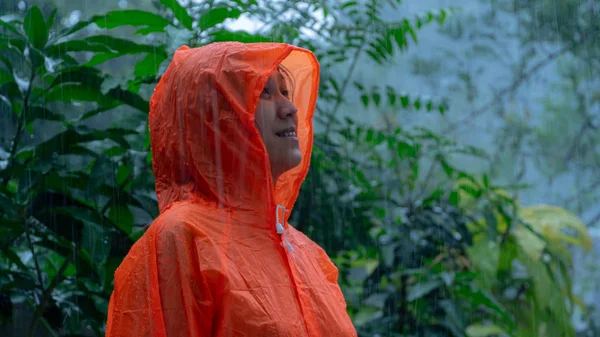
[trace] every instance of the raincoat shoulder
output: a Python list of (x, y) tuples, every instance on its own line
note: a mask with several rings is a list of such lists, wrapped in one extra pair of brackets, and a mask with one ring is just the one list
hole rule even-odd
[(207, 233), (203, 228), (210, 228), (202, 225), (212, 222), (199, 219), (190, 222), (187, 216), (186, 205), (181, 205), (161, 214), (152, 224), (143, 236), (134, 244), (126, 258), (115, 272), (115, 287), (111, 297), (106, 337), (142, 336), (163, 337), (189, 336), (206, 337), (212, 336), (212, 320), (214, 311), (213, 286), (217, 283), (212, 282), (204, 275), (201, 257), (210, 259), (210, 254), (216, 251)]

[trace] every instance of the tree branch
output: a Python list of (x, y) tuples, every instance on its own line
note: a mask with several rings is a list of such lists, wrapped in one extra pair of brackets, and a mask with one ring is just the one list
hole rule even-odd
[(535, 73), (554, 60), (569, 51), (582, 42), (581, 40), (577, 43), (573, 42), (566, 45), (562, 48), (550, 54), (527, 71), (523, 72), (517, 79), (515, 79), (511, 85), (501, 90), (495, 94), (493, 99), (480, 107), (474, 110), (466, 116), (453, 123), (444, 130), (443, 129), (442, 134), (458, 129), (461, 126), (467, 125), (480, 115), (486, 112), (492, 107), (505, 95), (514, 91), (524, 82), (532, 77)]
[(351, 63), (345, 78), (339, 91), (339, 94), (336, 99), (336, 103), (331, 111), (330, 119), (329, 117), (327, 122), (325, 135), (329, 135), (332, 123), (332, 119), (336, 114), (343, 100), (343, 96), (345, 91), (354, 71), (357, 64), (358, 59), (363, 49), (367, 39), (365, 37), (362, 41), (358, 48), (356, 49)]

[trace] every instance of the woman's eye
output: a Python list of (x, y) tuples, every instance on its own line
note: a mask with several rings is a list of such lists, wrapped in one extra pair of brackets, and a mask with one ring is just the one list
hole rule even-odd
[(262, 96), (266, 96), (264, 95), (269, 96), (270, 94), (270, 93), (269, 89), (265, 87), (262, 92), (261, 95)]
[(286, 96), (284, 97), (289, 97), (289, 92), (288, 90), (285, 90), (281, 91), (282, 95)]

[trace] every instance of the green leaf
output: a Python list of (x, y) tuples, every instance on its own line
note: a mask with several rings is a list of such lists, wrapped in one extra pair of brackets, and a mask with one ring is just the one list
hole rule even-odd
[(32, 6), (27, 12), (24, 19), (23, 27), (31, 44), (36, 48), (43, 49), (48, 40), (48, 28), (45, 21), (44, 17), (40, 9), (36, 6)]
[(119, 86), (110, 90), (105, 96), (111, 99), (117, 100), (137, 109), (145, 113), (149, 113), (149, 102), (137, 94), (127, 90), (121, 89)]
[(424, 296), (436, 289), (442, 285), (441, 281), (437, 279), (433, 280), (418, 283), (412, 286), (409, 290), (407, 296), (407, 301), (411, 302)]
[(20, 37), (24, 37), (20, 31), (10, 22), (2, 21), (4, 20), (0, 19), (0, 27), (2, 27), (10, 31)]
[(199, 20), (198, 24), (198, 28), (202, 31), (206, 30), (224, 22), (226, 19), (231, 18), (237, 19), (241, 15), (241, 11), (237, 9), (233, 8), (222, 7), (218, 7), (210, 10), (202, 16)]
[(397, 98), (397, 96), (393, 88), (389, 86), (387, 86), (387, 90), (388, 102), (390, 106), (394, 106), (396, 102)]
[(87, 67), (71, 67), (73, 68), (68, 68), (60, 72), (55, 78), (49, 87), (54, 87), (54, 86), (67, 83), (76, 83), (81, 84), (94, 89), (100, 90), (102, 83), (104, 79), (100, 76), (100, 72), (98, 69)]
[(105, 45), (115, 52), (122, 54), (148, 53), (167, 53), (160, 48), (160, 46), (151, 45), (139, 44), (127, 39), (122, 39), (107, 35), (97, 35), (86, 38), (85, 41), (92, 43)]
[(136, 77), (141, 78), (139, 77), (156, 76), (159, 70), (161, 64), (167, 57), (167, 55), (162, 53), (148, 53), (144, 58), (136, 64), (134, 73)]
[(125, 182), (132, 172), (132, 170), (130, 166), (126, 165), (122, 165), (117, 169), (116, 179), (116, 183), (120, 186)]
[(514, 322), (511, 314), (504, 309), (491, 294), (481, 290), (472, 288), (471, 286), (464, 286), (457, 290), (456, 293), (461, 298), (468, 301), (473, 309), (483, 306), (490, 309), (504, 319), (507, 324), (512, 325)]
[(45, 58), (43, 54), (41, 53), (39, 49), (35, 48), (30, 48), (29, 50), (31, 62), (34, 69), (37, 69), (43, 66), (44, 66)]
[(7, 83), (15, 81), (14, 80), (13, 74), (3, 70), (0, 70), (0, 86), (1, 86)]
[(212, 33), (209, 35), (213, 38), (213, 42), (217, 42), (236, 41), (245, 43), (268, 42), (276, 42), (272, 38), (261, 35), (256, 34), (252, 34), (244, 31), (233, 31), (221, 30)]
[(341, 7), (342, 10), (346, 8), (352, 7), (357, 5), (357, 1), (347, 1), (349, 2), (345, 2)]
[(16, 254), (12, 248), (8, 248), (2, 252), (8, 259), (11, 262), (20, 268), (22, 271), (27, 272), (28, 270), (27, 266), (23, 263), (20, 257)]
[(417, 156), (417, 151), (416, 147), (409, 144), (405, 142), (399, 141), (401, 142), (397, 142), (396, 147), (397, 145), (397, 153), (400, 159), (401, 158), (416, 158)]
[(54, 24), (56, 18), (57, 10), (59, 9), (55, 8), (51, 13), (46, 23), (47, 25), (47, 29), (50, 30)]
[(375, 92), (373, 94), (372, 92), (372, 97), (374, 102), (377, 107), (379, 107), (381, 100), (381, 95), (379, 93)]
[(11, 64), (10, 60), (4, 56), (8, 56), (6, 51), (12, 51), (17, 53), (22, 58), (25, 48), (26, 44), (26, 40), (22, 39), (12, 38), (8, 38), (5, 36), (0, 36), (0, 50), (4, 51), (0, 56), (2, 56), (2, 61), (9, 67)]
[(103, 54), (95, 54), (88, 62), (84, 64), (84, 66), (89, 67), (94, 67), (107, 61), (121, 56), (124, 54), (116, 53), (105, 53)]
[(368, 95), (364, 94), (360, 97), (362, 102), (364, 106), (364, 107), (368, 107), (369, 103), (369, 99)]
[(460, 197), (458, 192), (456, 191), (452, 191), (449, 196), (449, 199), (450, 203), (454, 205), (454, 206), (458, 206), (460, 201)]
[(132, 197), (138, 202), (140, 206), (139, 207), (145, 210), (152, 218), (156, 218), (158, 215), (158, 206), (157, 201), (151, 198), (144, 195), (136, 194), (132, 194)]
[(127, 150), (119, 146), (114, 146), (109, 149), (105, 151), (104, 150), (104, 155), (108, 157), (112, 157), (119, 156), (123, 155), (126, 151)]
[[(125, 148), (129, 148), (129, 145), (124, 136), (135, 133), (135, 131), (118, 129), (96, 130), (86, 130), (82, 128), (78, 128), (78, 129), (71, 127), (35, 147), (35, 153), (36, 157), (41, 157), (46, 154), (57, 153), (58, 155), (71, 153), (76, 148), (79, 143), (84, 143), (96, 140), (100, 140), (104, 141), (110, 139)], [(18, 153), (29, 151), (29, 148)]]
[(96, 23), (101, 28), (111, 29), (122, 26), (144, 26), (153, 27), (161, 30), (169, 24), (168, 20), (156, 14), (150, 12), (138, 10), (120, 10), (118, 11), (111, 11), (104, 15), (95, 16), (89, 21)]
[(120, 229), (126, 234), (130, 234), (133, 228), (134, 218), (132, 213), (130, 209), (126, 206), (115, 203), (109, 210), (108, 218)]
[(110, 53), (111, 49), (107, 45), (102, 43), (94, 42), (85, 39), (83, 40), (71, 40), (49, 46), (46, 51), (48, 55), (56, 57), (63, 55), (68, 52), (79, 52), (84, 51), (106, 53)]
[(401, 103), (404, 108), (406, 108), (409, 104), (409, 97), (407, 95), (404, 95), (400, 96)]
[(165, 30), (165, 28), (158, 26), (149, 26), (147, 27), (141, 28), (137, 30), (134, 34), (135, 35), (145, 35), (156, 32), (164, 32)]
[(174, 14), (177, 19), (183, 26), (189, 30), (192, 30), (192, 19), (189, 14), (185, 8), (181, 6), (177, 0), (160, 0), (160, 3), (172, 10)]
[(69, 83), (56, 87), (52, 90), (46, 93), (43, 99), (47, 102), (61, 101), (66, 102), (80, 101), (89, 102), (96, 102), (100, 105), (106, 107), (106, 106), (115, 107), (121, 104), (120, 102), (108, 96), (102, 94), (99, 89), (86, 86), (79, 84), (73, 84)]
[(64, 121), (64, 117), (61, 113), (56, 113), (50, 110), (43, 106), (32, 106), (27, 110), (25, 118), (25, 123), (28, 124), (34, 121), (39, 119), (57, 121)]

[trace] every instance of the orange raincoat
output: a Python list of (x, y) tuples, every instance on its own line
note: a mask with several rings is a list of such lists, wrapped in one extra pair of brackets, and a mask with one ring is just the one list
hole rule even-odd
[[(181, 47), (153, 93), (149, 118), (154, 171), (160, 215), (136, 243), (115, 273), (114, 290), (110, 300), (106, 337), (146, 336), (161, 337), (264, 337), (342, 337), (357, 336), (346, 311), (346, 303), (338, 285), (338, 270), (321, 247), (288, 224), (287, 220), (308, 170), (313, 140), (312, 118), (317, 98), (320, 67), (311, 51), (284, 44), (272, 43), (217, 43), (199, 48)], [(294, 75), (293, 100), (298, 110), (297, 133), (303, 158), (299, 166), (283, 174), (274, 188), (267, 152), (254, 125), (254, 115), (260, 95), (269, 77), (281, 63)]]

